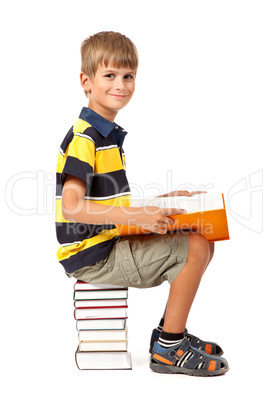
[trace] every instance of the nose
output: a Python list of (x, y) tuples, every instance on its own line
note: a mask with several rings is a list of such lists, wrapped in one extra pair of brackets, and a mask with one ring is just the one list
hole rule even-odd
[(124, 79), (121, 77), (117, 77), (115, 81), (115, 89), (118, 91), (125, 91), (126, 89)]

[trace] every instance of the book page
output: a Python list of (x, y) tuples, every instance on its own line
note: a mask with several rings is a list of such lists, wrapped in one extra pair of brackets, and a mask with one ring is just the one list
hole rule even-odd
[(144, 206), (155, 206), (161, 208), (174, 208), (185, 209), (188, 213), (192, 213), (196, 212), (213, 210), (220, 209), (224, 208), (222, 193), (206, 193), (202, 194), (199, 194), (188, 197), (184, 196), (168, 197), (151, 198), (140, 200), (131, 200), (131, 206), (135, 207)]

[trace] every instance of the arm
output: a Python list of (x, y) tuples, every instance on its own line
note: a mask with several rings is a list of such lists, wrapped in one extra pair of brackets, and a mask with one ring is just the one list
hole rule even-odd
[(77, 177), (68, 175), (66, 178), (63, 190), (62, 199), (62, 211), (63, 215), (66, 220), (79, 222), (89, 224), (111, 224), (136, 225), (156, 233), (163, 234), (167, 232), (167, 224), (172, 224), (175, 222), (167, 215), (175, 215), (184, 213), (184, 210), (172, 208), (170, 209), (160, 209), (156, 207), (119, 207), (100, 204), (94, 202), (88, 201), (84, 199), (86, 190), (85, 182)]

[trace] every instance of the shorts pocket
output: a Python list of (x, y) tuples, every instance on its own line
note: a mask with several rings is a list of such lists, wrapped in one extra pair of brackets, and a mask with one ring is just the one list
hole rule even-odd
[(174, 259), (173, 252), (171, 248), (167, 242), (156, 242), (157, 244), (155, 246), (149, 245), (140, 249), (133, 250), (133, 257), (135, 261), (139, 274), (143, 280), (162, 276), (169, 267), (174, 264)]
[(116, 264), (119, 268), (126, 284), (126, 286), (132, 286), (134, 287), (140, 285), (141, 281), (141, 278), (133, 257), (130, 246), (129, 241), (125, 240), (117, 243), (116, 258)]

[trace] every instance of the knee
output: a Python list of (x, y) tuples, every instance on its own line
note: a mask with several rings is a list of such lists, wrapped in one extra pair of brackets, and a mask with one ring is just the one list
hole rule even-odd
[(190, 256), (197, 259), (205, 265), (207, 265), (210, 260), (212, 257), (211, 252), (211, 248), (208, 241), (203, 235), (196, 233), (190, 233), (189, 238), (189, 249), (188, 256)]
[(209, 245), (209, 250), (210, 254), (209, 257), (209, 263), (212, 259), (214, 254), (215, 248), (215, 244), (214, 242), (210, 242)]

